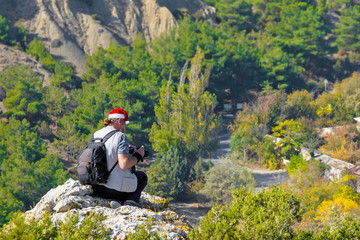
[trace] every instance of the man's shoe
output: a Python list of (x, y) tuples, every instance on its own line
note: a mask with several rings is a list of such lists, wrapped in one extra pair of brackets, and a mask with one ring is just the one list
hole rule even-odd
[(142, 208), (141, 204), (132, 200), (127, 200), (124, 202), (124, 206), (132, 206), (140, 208)]
[(110, 205), (112, 209), (115, 209), (121, 207), (119, 206), (123, 206), (117, 201), (114, 201), (114, 200), (110, 202)]

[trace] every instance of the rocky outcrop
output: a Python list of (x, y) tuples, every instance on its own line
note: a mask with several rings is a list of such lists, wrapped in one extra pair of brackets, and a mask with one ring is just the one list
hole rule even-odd
[(2, 44), (0, 44), (0, 72), (12, 66), (16, 66), (22, 64), (29, 66), (32, 70), (45, 80), (44, 83), (48, 84), (51, 78), (51, 72), (46, 69), (44, 65), (36, 60), (36, 58), (21, 51), (14, 49)]
[(52, 222), (63, 221), (69, 213), (76, 213), (80, 216), (86, 216), (94, 212), (106, 217), (102, 224), (111, 230), (109, 233), (111, 239), (124, 239), (129, 232), (134, 232), (137, 227), (146, 222), (152, 217), (153, 223), (151, 230), (156, 231), (164, 235), (169, 239), (185, 239), (188, 231), (191, 229), (185, 218), (180, 216), (168, 207), (168, 203), (165, 199), (145, 193), (142, 193), (140, 202), (143, 208), (128, 206), (121, 206), (113, 210), (110, 206), (110, 200), (91, 196), (92, 190), (91, 186), (85, 186), (80, 184), (78, 180), (69, 179), (66, 183), (50, 190), (47, 194), (43, 196), (33, 209), (25, 213), (26, 218), (35, 218), (40, 219), (46, 211), (52, 213)]
[(161, 33), (171, 28), (176, 26), (176, 20), (174, 16), (174, 12), (179, 9), (185, 9), (191, 14), (201, 15), (204, 19), (214, 18), (215, 13), (215, 9), (206, 5), (200, 0), (188, 0), (184, 1), (172, 0), (162, 1), (164, 0), (30, 0), (26, 1), (14, 0), (10, 1), (6, 0), (0, 0), (0, 14), (4, 16), (13, 23), (20, 22), (28, 31), (28, 33), (42, 39), (46, 47), (52, 55), (62, 60), (75, 66), (78, 75), (84, 72), (85, 53), (91, 54), (99, 47), (107, 48), (110, 42), (114, 42), (122, 45), (127, 45), (132, 43), (138, 33), (142, 33), (145, 38), (150, 41)]

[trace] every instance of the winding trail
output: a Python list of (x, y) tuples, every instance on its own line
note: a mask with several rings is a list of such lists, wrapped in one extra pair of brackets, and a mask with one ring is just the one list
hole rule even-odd
[[(288, 174), (286, 170), (277, 170), (273, 171), (267, 170), (257, 170), (249, 168), (247, 170), (251, 171), (257, 183), (255, 190), (259, 190), (260, 189), (265, 188), (271, 185), (276, 185), (280, 184), (288, 179)], [(220, 165), (222, 162), (222, 160), (226, 155), (231, 153), (230, 145), (231, 133), (228, 129), (228, 123), (227, 121), (218, 137), (219, 145), (218, 149), (213, 152), (208, 159), (205, 159), (205, 161), (211, 161), (215, 165)]]
[(266, 170), (255, 170), (249, 169), (252, 173), (257, 183), (256, 188), (255, 186), (255, 191), (258, 191), (269, 186), (274, 185), (278, 185), (285, 181), (287, 181), (289, 177), (287, 171), (285, 170), (268, 171)]
[(218, 138), (219, 142), (219, 146), (215, 151), (211, 153), (209, 158), (203, 160), (205, 161), (209, 161), (209, 160), (215, 165), (220, 165), (222, 162), (222, 158), (231, 153), (230, 145), (231, 133), (229, 130), (224, 130), (219, 134)]
[[(189, 196), (184, 196), (184, 200), (183, 198), (182, 201), (171, 203), (170, 207), (174, 208), (179, 214), (186, 216), (189, 222), (192, 226), (197, 226), (202, 216), (206, 215), (210, 208), (201, 207), (197, 202), (196, 198)], [(251, 171), (257, 183), (255, 190), (256, 192), (266, 188), (272, 185), (278, 185), (287, 180), (288, 180), (288, 174), (286, 170), (277, 170), (273, 171), (267, 170), (260, 170), (248, 168), (249, 171)], [(224, 157), (231, 152), (230, 146), (231, 132), (228, 130), (227, 125), (224, 125), (223, 129), (218, 136), (219, 141), (219, 145), (218, 149), (211, 153), (209, 158), (203, 161), (211, 161), (215, 165), (220, 165)]]

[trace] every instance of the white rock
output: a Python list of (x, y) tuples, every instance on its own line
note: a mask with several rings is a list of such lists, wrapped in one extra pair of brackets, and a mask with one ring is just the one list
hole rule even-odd
[(154, 222), (150, 230), (158, 232), (169, 239), (185, 239), (188, 232), (191, 228), (184, 217), (180, 217), (177, 213), (168, 208), (168, 203), (165, 199), (142, 192), (140, 203), (144, 208), (139, 208), (131, 206), (122, 206), (114, 210), (110, 206), (111, 199), (105, 199), (89, 196), (92, 192), (91, 186), (80, 185), (79, 181), (70, 179), (64, 184), (52, 189), (46, 194), (45, 194), (33, 209), (25, 213), (27, 218), (36, 218), (40, 219), (46, 211), (51, 212), (52, 216), (52, 221), (56, 224), (60, 221), (64, 221), (69, 213), (75, 213), (79, 216), (80, 222), (87, 216), (93, 212), (100, 214), (106, 218), (103, 222), (104, 226), (110, 229), (109, 233), (110, 239), (125, 239), (130, 232), (135, 232), (137, 227), (145, 223), (152, 218)]

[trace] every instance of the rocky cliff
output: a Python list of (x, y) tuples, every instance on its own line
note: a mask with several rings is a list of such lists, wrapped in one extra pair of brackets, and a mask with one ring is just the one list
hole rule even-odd
[(153, 219), (152, 231), (157, 231), (168, 239), (185, 239), (187, 234), (191, 229), (185, 218), (180, 216), (175, 212), (168, 208), (168, 204), (165, 199), (147, 194), (143, 192), (141, 196), (141, 202), (142, 208), (130, 206), (121, 206), (115, 209), (110, 208), (110, 200), (89, 196), (92, 192), (91, 186), (85, 186), (80, 184), (78, 180), (69, 179), (66, 183), (51, 190), (41, 198), (34, 208), (25, 213), (26, 218), (35, 218), (40, 219), (46, 211), (51, 213), (52, 220), (55, 224), (59, 221), (64, 221), (68, 213), (74, 213), (83, 217), (93, 213), (100, 214), (106, 218), (103, 222), (104, 226), (109, 229), (108, 233), (111, 239), (124, 239), (129, 232), (134, 232), (137, 227), (146, 222), (151, 218)]
[(163, 32), (171, 28), (176, 26), (175, 12), (186, 9), (187, 13), (200, 15), (206, 19), (215, 17), (215, 9), (206, 5), (200, 0), (109, 0), (29, 0), (25, 1), (19, 0), (0, 0), (0, 13), (14, 24), (20, 22), (23, 27), (28, 30), (29, 34), (42, 40), (51, 54), (57, 58), (62, 60), (75, 66), (78, 75), (84, 72), (85, 53), (91, 54), (99, 47), (107, 48), (111, 41), (123, 45), (131, 44), (137, 34), (142, 33), (145, 38), (149, 41)]

